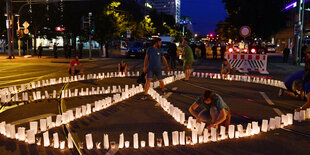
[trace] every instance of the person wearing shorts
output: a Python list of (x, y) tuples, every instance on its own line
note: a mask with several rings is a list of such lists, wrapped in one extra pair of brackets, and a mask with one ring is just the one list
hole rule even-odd
[(194, 58), (192, 49), (191, 49), (189, 45), (188, 47), (188, 42), (185, 38), (182, 43), (184, 60), (183, 67), (185, 71), (185, 80), (188, 81), (190, 76), (191, 72), (192, 63), (194, 62)]
[[(231, 115), (230, 109), (226, 103), (224, 101), (221, 96), (209, 90), (205, 90), (201, 97), (200, 97), (190, 106), (189, 111), (197, 120), (197, 122), (203, 122), (208, 124), (207, 129), (214, 128), (218, 128), (218, 126), (223, 126), (227, 127), (230, 125)], [(198, 107), (202, 107), (203, 109), (198, 114), (197, 109)]]
[(141, 99), (146, 100), (148, 96), (147, 95), (150, 86), (151, 80), (154, 78), (152, 77), (156, 77), (159, 81), (163, 96), (165, 93), (164, 89), (165, 90), (163, 81), (162, 80), (162, 73), (161, 66), (162, 68), (161, 59), (162, 59), (166, 66), (167, 71), (171, 70), (170, 69), (167, 62), (166, 58), (164, 57), (162, 52), (160, 49), (162, 43), (160, 38), (155, 38), (152, 47), (148, 48), (145, 58), (144, 63), (144, 67), (143, 72), (146, 73), (147, 73), (147, 80), (145, 84), (144, 91), (144, 95)]

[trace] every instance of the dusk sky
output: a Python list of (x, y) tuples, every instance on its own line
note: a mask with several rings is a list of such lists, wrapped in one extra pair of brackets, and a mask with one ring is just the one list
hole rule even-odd
[(221, 0), (181, 0), (181, 16), (190, 16), (192, 17), (192, 21), (194, 28), (195, 33), (205, 35), (205, 34), (214, 32), (216, 25), (219, 21), (224, 21), (227, 14), (225, 10), (224, 5)]

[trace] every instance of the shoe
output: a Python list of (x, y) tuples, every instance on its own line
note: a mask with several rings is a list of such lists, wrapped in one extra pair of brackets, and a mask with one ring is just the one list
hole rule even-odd
[(278, 96), (282, 96), (284, 91), (282, 90), (284, 89), (279, 89)]

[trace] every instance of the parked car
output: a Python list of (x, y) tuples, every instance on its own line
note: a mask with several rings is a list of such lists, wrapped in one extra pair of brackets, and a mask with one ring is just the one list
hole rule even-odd
[(128, 51), (126, 56), (128, 57), (132, 57), (143, 58), (145, 55), (146, 50), (145, 46), (144, 41), (135, 41), (129, 44), (129, 46)]
[(267, 48), (267, 52), (270, 53), (275, 53), (276, 51), (276, 46), (274, 45), (268, 45)]

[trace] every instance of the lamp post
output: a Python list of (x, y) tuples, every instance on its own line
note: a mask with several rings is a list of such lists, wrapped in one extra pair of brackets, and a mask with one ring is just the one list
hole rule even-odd
[(92, 12), (89, 12), (88, 16), (89, 14), (89, 22), (88, 20), (89, 24), (89, 59), (91, 60), (92, 59), (91, 50), (91, 22)]
[(301, 56), (302, 48), (303, 38), (304, 20), (305, 2), (305, 0), (297, 0), (297, 5), (296, 16), (295, 30), (294, 35), (295, 33), (294, 44), (295, 48), (294, 49), (295, 52), (293, 53), (294, 55), (294, 64), (299, 65), (300, 65), (302, 57)]
[[(15, 15), (17, 18), (17, 30), (19, 34), (20, 32), (20, 15), (19, 14), (15, 14)], [(21, 56), (21, 44), (20, 35), (18, 38), (18, 46), (19, 56)]]
[(13, 23), (14, 19), (13, 19), (14, 17), (12, 13), (12, 2), (9, 0), (7, 0), (6, 3), (7, 20), (6, 23), (7, 30), (8, 44), (8, 53), (9, 59), (12, 59), (12, 55), (14, 59), (15, 58), (14, 53), (14, 40), (13, 36), (14, 38)]

